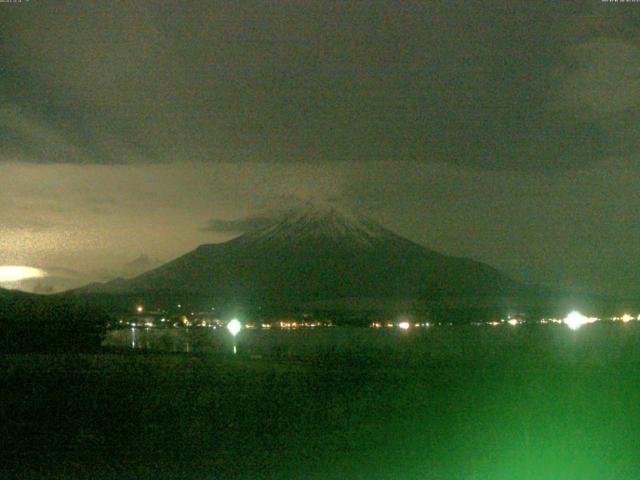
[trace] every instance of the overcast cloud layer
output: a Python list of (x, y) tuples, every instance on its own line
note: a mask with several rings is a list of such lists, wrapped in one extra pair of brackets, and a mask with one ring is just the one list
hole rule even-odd
[(640, 129), (640, 4), (591, 2), (280, 2), (59, 2), (36, 0), (0, 6), (0, 264), (21, 264), (77, 272), (78, 282), (132, 273), (126, 266), (143, 254), (154, 261), (171, 259), (205, 242), (222, 241), (264, 220), (263, 211), (296, 198), (327, 198), (369, 213), (396, 231), (440, 251), (484, 260), (519, 278), (535, 282), (614, 292), (640, 292), (640, 233), (637, 228)]
[(49, 2), (41, 1), (4, 6), (0, 122), (5, 158), (22, 161), (113, 163), (184, 160), (297, 162), (302, 161), (395, 160), (440, 161), (484, 168), (571, 168), (637, 149), (640, 89), (639, 7), (596, 2), (282, 2)]

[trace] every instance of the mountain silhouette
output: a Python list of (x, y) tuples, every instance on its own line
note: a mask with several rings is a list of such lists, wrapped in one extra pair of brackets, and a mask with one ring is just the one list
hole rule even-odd
[(447, 298), (472, 298), (514, 294), (521, 290), (521, 286), (492, 267), (473, 260), (443, 255), (402, 237), (371, 220), (342, 210), (334, 206), (308, 203), (277, 215), (270, 224), (223, 243), (202, 245), (187, 254), (134, 278), (87, 286), (83, 292), (96, 293), (185, 296), (209, 299), (213, 302), (250, 304), (297, 305), (348, 299), (410, 299), (431, 300)]

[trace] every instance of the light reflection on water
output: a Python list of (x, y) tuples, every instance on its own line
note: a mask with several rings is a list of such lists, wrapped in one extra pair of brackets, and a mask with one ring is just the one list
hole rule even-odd
[[(498, 360), (519, 351), (537, 358), (554, 358), (571, 361), (586, 360), (601, 363), (621, 358), (628, 359), (637, 358), (640, 362), (640, 325), (597, 324), (585, 326), (577, 332), (561, 325), (514, 328), (507, 326), (497, 328), (473, 326), (441, 327), (421, 330), (378, 329), (342, 327), (292, 330), (245, 330), (237, 336), (237, 350), (239, 355), (258, 355), (282, 357), (312, 357), (321, 354), (345, 354), (388, 359), (392, 358), (453, 361), (460, 359)], [(233, 338), (224, 329), (196, 328), (179, 329), (138, 328), (110, 330), (103, 345), (110, 348), (173, 353), (215, 353), (232, 354), (234, 345)]]
[[(401, 339), (403, 332), (377, 332), (364, 328), (344, 328), (305, 329), (301, 330), (246, 330), (236, 337), (237, 349), (239, 353), (288, 355), (297, 354), (312, 354), (321, 351), (343, 351), (352, 349), (365, 344), (373, 348)], [(199, 328), (180, 329), (174, 328), (146, 328), (134, 327), (129, 329), (117, 329), (109, 331), (103, 345), (110, 348), (132, 349), (142, 351), (171, 352), (175, 353), (232, 352), (234, 345), (233, 337), (224, 329)]]
[(133, 327), (129, 329), (118, 329), (109, 331), (103, 343), (104, 347), (138, 350), (142, 350), (164, 352), (181, 352), (188, 353), (192, 351), (193, 337), (195, 336), (189, 330), (169, 329), (161, 329)]
[[(110, 348), (129, 349), (141, 351), (171, 352), (176, 353), (207, 352), (233, 352), (234, 344), (233, 337), (225, 330), (206, 328), (179, 329), (175, 328), (147, 328), (133, 327), (129, 329), (117, 329), (109, 331), (103, 345)], [(313, 352), (320, 348), (330, 347), (334, 349), (344, 349), (350, 346), (355, 338), (362, 336), (354, 334), (354, 328), (338, 329), (297, 331), (244, 331), (236, 338), (238, 351), (246, 353), (294, 353)], [(366, 329), (356, 329), (361, 332)]]

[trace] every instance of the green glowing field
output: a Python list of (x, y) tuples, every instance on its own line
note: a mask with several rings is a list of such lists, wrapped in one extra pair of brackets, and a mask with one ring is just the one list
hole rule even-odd
[(329, 353), (324, 350), (312, 357), (229, 356), (209, 354), (168, 354), (30, 355), (1, 357), (0, 478), (135, 479), (345, 479), (628, 480), (640, 478), (640, 325), (591, 325), (574, 332), (562, 327), (536, 328), (452, 329), (396, 339), (396, 350), (357, 348)]

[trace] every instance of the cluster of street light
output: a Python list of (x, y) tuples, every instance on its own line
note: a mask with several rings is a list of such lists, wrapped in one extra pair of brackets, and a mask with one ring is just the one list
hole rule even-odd
[[(545, 318), (533, 323), (548, 324), (563, 324), (573, 330), (576, 330), (585, 325), (597, 322), (603, 320), (597, 317), (590, 317), (574, 310), (569, 313), (565, 318)], [(610, 317), (606, 320), (617, 322), (627, 323), (632, 321), (639, 320), (640, 322), (640, 314), (636, 317), (626, 313), (621, 316), (616, 316)], [(525, 322), (521, 320), (513, 318), (509, 318), (508, 320), (494, 321), (489, 324), (493, 326), (497, 326), (506, 323), (513, 326), (516, 326)]]
[[(576, 330), (585, 325), (601, 321), (599, 317), (588, 317), (574, 310), (562, 318), (543, 318), (537, 321), (525, 320), (521, 318), (509, 316), (505, 318), (484, 323), (477, 323), (473, 325), (488, 325), (494, 327), (505, 325), (515, 327), (522, 324), (558, 324), (565, 325), (572, 330)], [(243, 325), (239, 320), (235, 318), (226, 323), (226, 327), (234, 337), (244, 328), (250, 330), (259, 328), (264, 329), (269, 329), (273, 327), (286, 330), (300, 328), (334, 327), (333, 322), (308, 320), (299, 321), (295, 320), (284, 320), (271, 323), (253, 323), (249, 322)], [(370, 323), (369, 327), (374, 329), (395, 328), (406, 331), (411, 329), (432, 327), (433, 323), (411, 321), (405, 317), (394, 321), (375, 321)], [(198, 326), (215, 328), (225, 326), (224, 321), (217, 319), (213, 320), (209, 319), (190, 320), (187, 316), (182, 315), (177, 322), (167, 324), (177, 327), (190, 326)], [(151, 319), (139, 319), (127, 321), (120, 319), (119, 324), (126, 324), (132, 327), (146, 327), (159, 326)], [(628, 313), (618, 316), (606, 318), (610, 321), (626, 323), (633, 321), (640, 321), (640, 315), (634, 316)], [(134, 308), (138, 315), (142, 314), (145, 310), (141, 304)], [(169, 321), (164, 317), (159, 320), (162, 325)]]
[[(576, 330), (585, 325), (601, 321), (599, 317), (592, 317), (586, 316), (577, 311), (573, 311), (563, 318), (545, 318), (535, 321), (509, 316), (499, 320), (494, 320), (486, 323), (480, 322), (472, 324), (480, 326), (485, 325), (496, 327), (503, 325), (508, 325), (512, 327), (525, 324), (552, 324), (565, 325), (571, 329)], [(402, 330), (407, 330), (417, 328), (425, 328), (434, 325), (428, 322), (420, 323), (416, 323), (403, 320), (394, 322), (381, 322), (377, 321), (369, 324), (369, 327), (374, 329), (393, 328), (398, 328)], [(627, 323), (633, 321), (640, 321), (640, 315), (635, 317), (627, 313), (620, 316), (615, 316), (607, 318), (608, 321)], [(443, 325), (437, 322), (435, 325)], [(452, 325), (450, 322), (444, 325)]]
[(432, 324), (428, 322), (424, 322), (420, 323), (416, 322), (411, 322), (404, 320), (397, 322), (380, 322), (376, 321), (369, 324), (369, 328), (377, 329), (388, 328), (398, 328), (402, 330), (408, 330), (412, 328), (426, 328), (431, 326)]

